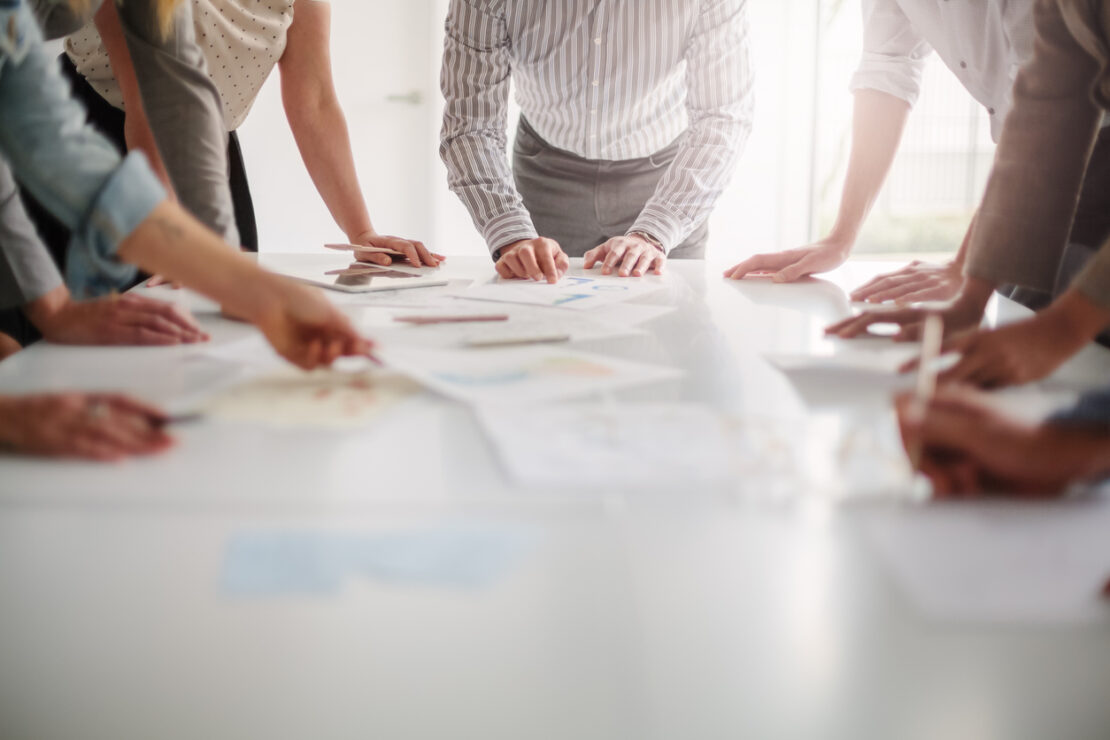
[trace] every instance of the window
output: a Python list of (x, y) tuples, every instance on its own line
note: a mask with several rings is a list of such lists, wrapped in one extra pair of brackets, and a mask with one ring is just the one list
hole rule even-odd
[[(984, 189), (993, 158), (994, 146), (990, 137), (989, 116), (935, 55), (928, 61), (921, 98), (913, 110), (897, 157), (882, 192), (860, 236), (854, 253), (870, 255), (883, 254), (899, 257), (948, 254), (957, 251)], [(851, 145), (851, 118), (853, 99), (846, 89), (860, 56), (862, 32), (859, 0), (822, 0), (822, 21), (817, 92), (817, 145), (814, 160), (816, 227), (818, 235), (828, 233), (835, 221)]]

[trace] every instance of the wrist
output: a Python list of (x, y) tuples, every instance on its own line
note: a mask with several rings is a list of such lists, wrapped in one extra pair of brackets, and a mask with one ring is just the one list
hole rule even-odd
[(46, 336), (53, 329), (58, 318), (65, 309), (71, 302), (71, 296), (65, 285), (61, 285), (38, 298), (24, 305), (24, 313), (34, 326)]
[(14, 427), (15, 421), (20, 415), (16, 399), (9, 397), (0, 397), (0, 449), (6, 448), (14, 448), (18, 446), (18, 436)]
[(349, 243), (357, 244), (360, 240), (379, 236), (375, 229), (371, 226), (366, 226), (361, 228), (357, 228), (345, 231)]
[(839, 246), (846, 256), (851, 251), (858, 237), (859, 228), (858, 224), (852, 225), (842, 225), (838, 222), (824, 239), (821, 240), (822, 243)]
[(283, 290), (290, 279), (267, 271), (259, 271), (258, 273), (244, 275), (239, 284), (243, 287), (235, 293), (234, 301), (221, 301), (224, 311), (255, 325), (262, 325), (275, 310), (281, 308)]
[(666, 255), (666, 250), (661, 241), (652, 235), (642, 231), (632, 231), (627, 234), (628, 237), (639, 239), (651, 245), (664, 255)]
[(982, 316), (993, 293), (995, 286), (991, 283), (979, 278), (967, 277), (962, 290), (954, 302), (958, 307), (975, 312)]
[(1091, 301), (1073, 287), (1043, 310), (1041, 314), (1045, 320), (1051, 322), (1061, 334), (1071, 339), (1074, 344), (1082, 345), (1090, 341), (1110, 323), (1110, 313)]
[(1106, 477), (1110, 472), (1110, 436), (1104, 432), (1080, 426), (1071, 428), (1065, 424), (1054, 423), (1043, 425), (1035, 436), (1033, 448), (1029, 452), (1030, 456), (1044, 454), (1046, 450), (1050, 451), (1060, 470), (1066, 472), (1069, 479), (1073, 482), (1091, 481)]

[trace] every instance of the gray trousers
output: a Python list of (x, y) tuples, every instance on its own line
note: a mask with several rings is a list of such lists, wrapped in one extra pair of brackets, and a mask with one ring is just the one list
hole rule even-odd
[[(646, 158), (618, 161), (590, 160), (552, 146), (542, 139), (522, 117), (513, 149), (513, 173), (516, 186), (540, 236), (555, 239), (569, 256), (576, 257), (614, 237), (626, 234), (654, 193), (659, 182), (677, 154), (678, 145), (674, 144)], [(670, 251), (669, 259), (702, 259), (705, 255), (709, 227), (704, 223), (684, 242)]]

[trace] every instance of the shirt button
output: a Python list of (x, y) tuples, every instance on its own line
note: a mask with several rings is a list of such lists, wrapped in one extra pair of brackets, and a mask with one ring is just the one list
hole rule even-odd
[(595, 80), (590, 84), (595, 87), (599, 86), (599, 80)]
[(990, 108), (989, 107), (988, 112), (990, 116), (994, 116), (996, 112), (994, 108)]
[(597, 115), (597, 109), (591, 109), (590, 112), (591, 115)]
[(598, 37), (594, 39), (595, 46), (596, 45), (601, 45), (602, 41), (602, 37)]
[(960, 64), (961, 69), (965, 69), (967, 68), (967, 64), (965, 61), (961, 61)]

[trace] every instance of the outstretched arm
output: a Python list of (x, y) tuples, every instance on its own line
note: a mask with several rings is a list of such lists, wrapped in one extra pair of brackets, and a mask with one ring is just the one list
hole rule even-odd
[(727, 277), (739, 279), (755, 272), (771, 272), (776, 282), (791, 282), (805, 276), (834, 269), (848, 259), (862, 225), (875, 202), (893, 163), (911, 109), (904, 100), (876, 90), (860, 90), (857, 94), (854, 107), (851, 152), (836, 222), (829, 235), (814, 244), (782, 252), (757, 255), (738, 264), (725, 273)]
[(778, 282), (790, 282), (808, 275), (835, 269), (848, 258), (862, 226), (880, 191), (896, 155), (909, 112), (919, 96), (924, 65), (931, 48), (902, 9), (898, 0), (862, 0), (863, 47), (861, 62), (852, 79), (851, 89), (855, 94), (851, 152), (837, 219), (832, 231), (818, 242), (784, 252), (761, 254), (740, 263), (726, 272), (726, 276), (739, 279), (754, 272), (770, 272)]
[[(351, 243), (391, 248), (404, 253), (410, 264), (438, 266), (440, 259), (418, 241), (380, 235), (373, 226), (357, 176), (347, 124), (335, 90), (329, 49), (330, 29), (330, 3), (316, 0), (297, 0), (294, 6), (294, 19), (288, 31), (286, 48), (279, 62), (282, 96), (287, 119), (309, 174), (333, 217)], [(377, 254), (377, 259), (388, 265), (388, 256)]]

